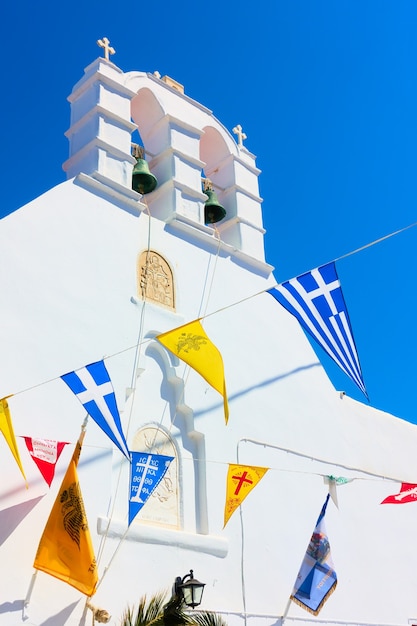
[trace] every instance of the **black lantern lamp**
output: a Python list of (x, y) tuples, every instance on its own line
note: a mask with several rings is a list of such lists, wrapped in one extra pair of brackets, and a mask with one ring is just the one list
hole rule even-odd
[(193, 570), (189, 570), (191, 572), (183, 577), (176, 577), (174, 590), (176, 595), (180, 597), (187, 606), (194, 608), (201, 604), (202, 597), (205, 585), (205, 583), (202, 583), (194, 578)]

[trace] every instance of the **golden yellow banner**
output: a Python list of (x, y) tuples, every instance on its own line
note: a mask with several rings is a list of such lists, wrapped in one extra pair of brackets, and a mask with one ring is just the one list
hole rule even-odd
[(156, 339), (173, 353), (195, 370), (215, 389), (223, 396), (225, 420), (227, 425), (229, 415), (223, 361), (221, 354), (217, 348), (210, 340), (206, 334), (199, 320), (197, 320), (157, 336)]
[(8, 405), (7, 398), (0, 399), (0, 429), (4, 436), (26, 482), (26, 477), (23, 469), (17, 445), (10, 414), (10, 411)]
[(96, 562), (77, 473), (77, 468), (84, 432), (82, 432), (47, 522), (39, 544), (34, 564), (34, 568), (45, 572), (69, 584), (88, 596), (94, 595), (98, 579)]
[(269, 468), (255, 466), (251, 466), (235, 464), (229, 464), (227, 479), (226, 494), (226, 500), (224, 514), (224, 528), (232, 514), (240, 505), (253, 488), (258, 484)]

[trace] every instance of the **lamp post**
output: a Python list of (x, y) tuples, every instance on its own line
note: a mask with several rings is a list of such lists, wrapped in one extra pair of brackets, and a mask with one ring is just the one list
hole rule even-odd
[(174, 588), (175, 595), (182, 599), (187, 606), (193, 608), (201, 604), (202, 597), (205, 585), (205, 583), (202, 583), (194, 578), (193, 570), (190, 570), (190, 573), (184, 576), (183, 578), (179, 577), (176, 578)]

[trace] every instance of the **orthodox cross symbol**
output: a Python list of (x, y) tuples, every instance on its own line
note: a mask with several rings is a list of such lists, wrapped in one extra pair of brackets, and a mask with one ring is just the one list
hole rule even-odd
[(109, 45), (110, 43), (109, 38), (105, 37), (102, 39), (97, 40), (97, 45), (104, 49), (104, 56), (106, 60), (109, 60), (109, 55), (111, 55), (115, 54), (115, 49)]
[(238, 480), (238, 482), (234, 495), (238, 495), (242, 487), (245, 482), (253, 485), (253, 481), (248, 478), (247, 479), (248, 472), (244, 471), (241, 476), (232, 476), (232, 479), (234, 479)]
[(242, 126), (239, 124), (233, 128), (233, 133), (237, 135), (238, 135), (238, 145), (241, 147), (243, 147), (243, 140), (246, 139), (247, 139), (247, 135), (242, 131)]
[(146, 477), (149, 469), (155, 469), (155, 467), (152, 463), (152, 455), (148, 455), (145, 462), (136, 462), (136, 468), (143, 468), (140, 483), (137, 490), (136, 495), (131, 498), (131, 502), (138, 502), (143, 504), (145, 502), (141, 498), (141, 493), (144, 483)]

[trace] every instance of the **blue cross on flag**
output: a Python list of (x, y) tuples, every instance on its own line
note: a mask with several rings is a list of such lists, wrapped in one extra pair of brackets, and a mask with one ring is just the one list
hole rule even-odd
[(140, 452), (132, 451), (131, 477), (130, 486), (129, 511), (129, 519), (128, 524), (130, 524), (162, 480), (170, 464), (174, 457)]
[(107, 370), (103, 361), (99, 361), (67, 374), (60, 377), (74, 393), (83, 405), (86, 410), (124, 455), (130, 460), (130, 455), (122, 428), (113, 387)]
[(348, 314), (334, 262), (325, 265), (276, 286), (267, 291), (291, 313), (295, 316), (301, 325), (352, 380), (368, 398), (364, 383)]

